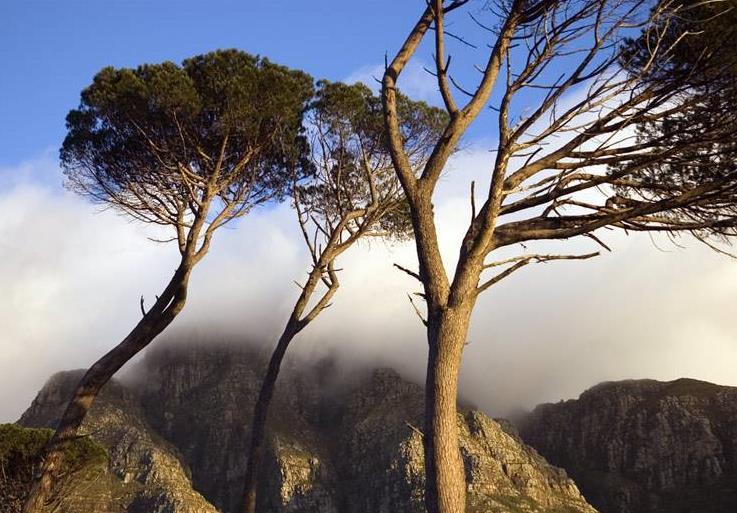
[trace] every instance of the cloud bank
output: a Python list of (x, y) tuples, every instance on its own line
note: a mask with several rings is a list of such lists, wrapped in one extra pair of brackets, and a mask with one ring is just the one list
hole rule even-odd
[[(737, 264), (685, 239), (685, 250), (658, 239), (659, 250), (647, 236), (631, 236), (608, 231), (604, 236), (615, 252), (584, 262), (555, 262), (526, 268), (483, 295), (475, 311), (461, 377), (463, 396), (496, 416), (543, 402), (572, 397), (599, 381), (626, 378), (670, 379), (686, 376), (737, 386), (737, 333), (732, 308), (737, 289)], [(176, 248), (148, 241), (153, 232), (60, 189), (61, 174), (53, 160), (45, 157), (0, 172), (0, 422), (16, 420), (49, 375), (58, 370), (87, 366), (121, 339), (140, 317), (139, 297), (152, 298), (167, 281), (176, 263)], [(279, 333), (298, 291), (293, 282), (306, 276), (308, 262), (292, 211), (285, 205), (258, 210), (232, 228), (219, 231), (210, 253), (194, 272), (189, 304), (168, 335), (221, 333), (263, 343), (265, 350)], [(423, 380), (426, 352), (423, 331), (406, 297), (419, 284), (391, 267), (393, 262), (416, 268), (412, 244), (390, 246), (377, 240), (355, 247), (341, 259), (342, 283), (333, 307), (324, 312), (294, 343), (294, 351), (305, 356), (336, 355), (344, 365), (392, 365), (417, 382)], [(452, 267), (457, 244), (470, 213), (467, 184), (487, 171), (489, 153), (480, 142), (455, 156), (443, 181), (436, 203), (442, 248), (448, 267)], [(567, 251), (591, 249), (585, 242), (570, 242)]]

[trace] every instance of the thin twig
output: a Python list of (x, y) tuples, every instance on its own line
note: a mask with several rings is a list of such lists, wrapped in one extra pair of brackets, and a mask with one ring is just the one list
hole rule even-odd
[(419, 274), (396, 263), (394, 263), (393, 266), (409, 275), (419, 281), (422, 282), (422, 280)]

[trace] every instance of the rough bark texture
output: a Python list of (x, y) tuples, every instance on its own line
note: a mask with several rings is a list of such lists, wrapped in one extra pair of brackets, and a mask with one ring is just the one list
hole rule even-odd
[[(461, 249), (455, 276), (449, 280), (440, 251), (432, 201), (436, 186), (442, 172), (464, 133), (489, 99), (512, 35), (519, 21), (518, 15), (523, 3), (516, 1), (511, 4), (509, 15), (500, 28), (499, 37), (490, 54), (479, 85), (466, 105), (459, 109), (450, 91), (444, 54), (444, 14), (466, 3), (462, 0), (446, 4), (441, 0), (430, 2), (385, 72), (382, 82), (382, 95), (385, 123), (393, 165), (407, 197), (415, 238), (419, 268), (417, 276), (422, 284), (428, 315), (426, 322), (429, 352), (426, 382), (426, 425), (425, 448), (427, 484), (425, 494), (426, 509), (430, 513), (465, 513), (464, 470), (458, 447), (458, 435), (455, 423), (458, 375), (471, 312), (476, 298), (476, 290), (495, 223), (495, 215), (502, 197), (493, 191), (494, 202), (482, 219), (474, 219)], [(438, 83), (449, 117), (444, 133), (437, 141), (430, 157), (418, 177), (410, 165), (400, 128), (399, 114), (397, 108), (397, 80), (431, 26), (435, 31), (435, 54)]]
[(462, 353), (467, 336), (469, 310), (464, 311), (446, 310), (437, 320), (431, 318), (428, 323), (429, 341), (430, 339), (425, 392), (425, 428), (424, 445), (426, 457), (425, 462), (425, 469), (427, 480), (426, 492), (428, 513), (453, 512), (464, 512), (466, 498), (464, 468), (459, 446), (457, 415), (458, 380)]
[[(245, 466), (242, 456), (248, 449), (252, 409), (267, 362), (254, 351), (219, 347), (213, 340), (197, 349), (178, 342), (174, 347), (159, 349), (145, 359), (135, 373), (136, 380), (124, 386), (115, 381), (106, 387), (84, 424), (92, 439), (106, 447), (111, 457), (107, 473), (125, 482), (137, 504), (149, 504), (150, 508), (133, 509), (132, 502), (124, 502), (122, 510), (137, 513), (182, 513), (215, 511), (204, 500), (222, 512), (241, 512)], [(424, 390), (387, 369), (351, 373), (350, 381), (338, 377), (339, 369), (328, 361), (310, 364), (286, 360), (272, 401), (259, 486), (259, 513), (426, 513), (423, 496), (425, 487), (422, 425), (424, 410)], [(595, 513), (563, 471), (547, 464), (536, 452), (523, 444), (509, 424), (491, 419), (480, 412), (462, 408), (455, 418), (462, 460), (465, 467), (467, 511), (474, 513), (505, 513), (521, 511), (532, 513)], [(24, 424), (53, 425), (80, 375), (62, 373), (49, 382), (23, 418)], [(59, 513), (121, 513), (118, 509), (93, 508), (65, 509)], [(83, 497), (85, 483), (75, 493)]]

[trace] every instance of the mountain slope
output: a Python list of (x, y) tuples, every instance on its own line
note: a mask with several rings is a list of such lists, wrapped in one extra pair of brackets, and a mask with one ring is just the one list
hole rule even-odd
[[(187, 469), (182, 463), (176, 449), (161, 438), (148, 425), (136, 395), (117, 381), (112, 381), (106, 387), (82, 426), (81, 431), (106, 449), (109, 460), (106, 470), (108, 480), (97, 484), (99, 489), (91, 495), (86, 488), (93, 480), (75, 488), (71, 495), (79, 495), (82, 499), (82, 505), (70, 504), (61, 509), (61, 513), (80, 513), (92, 511), (98, 513), (126, 511), (132, 513), (217, 513), (216, 509), (199, 494), (193, 490)], [(80, 371), (58, 373), (49, 380), (20, 419), (19, 424), (29, 427), (50, 427), (54, 426), (81, 375)], [(84, 503), (89, 494), (96, 501), (93, 505)], [(106, 500), (96, 500), (101, 497)]]
[[(54, 506), (58, 506), (60, 510), (77, 510), (100, 511), (108, 508), (111, 496), (108, 492), (115, 488), (115, 479), (107, 473), (108, 458), (105, 450), (100, 445), (82, 437), (69, 445), (65, 452), (65, 460), (60, 485), (62, 492), (60, 501), (54, 501)], [(52, 435), (52, 430), (25, 428), (12, 424), (0, 425), (0, 511), (7, 513), (20, 513), (30, 488), (32, 477), (39, 467), (40, 462), (37, 456), (41, 448), (45, 445)]]
[[(328, 360), (312, 366), (287, 365), (282, 373), (269, 418), (271, 455), (267, 464), (259, 511), (321, 513), (377, 513), (401, 511), (411, 513), (424, 511), (422, 493), (424, 484), (421, 434), (423, 403), (422, 388), (404, 380), (390, 369), (379, 369), (351, 381), (329, 384), (336, 371)], [(151, 422), (166, 439), (181, 449), (193, 472), (195, 487), (224, 511), (234, 511), (239, 503), (248, 437), (250, 410), (256, 398), (258, 380), (264, 364), (255, 353), (224, 348), (163, 349), (149, 355), (145, 363), (146, 403), (164, 406), (150, 411)], [(495, 421), (478, 412), (467, 411), (459, 417), (464, 457), (469, 479), (469, 513), (530, 511), (549, 512), (567, 508), (572, 512), (594, 512), (565, 473), (553, 467)]]
[[(109, 451), (109, 472), (127, 491), (117, 510), (95, 508), (95, 511), (157, 513), (236, 512), (240, 502), (250, 417), (264, 361), (255, 351), (213, 346), (170, 346), (148, 354), (135, 373), (136, 379), (125, 385), (113, 381), (95, 405), (83, 430)], [(335, 380), (335, 370), (330, 361), (308, 366), (295, 361), (284, 369), (271, 410), (268, 457), (264, 468), (259, 511), (265, 513), (419, 513), (423, 512), (422, 388), (405, 381), (395, 372), (384, 368), (358, 376), (350, 382)], [(493, 420), (478, 411), (464, 410), (459, 416), (462, 450), (468, 477), (469, 513), (596, 513), (563, 471), (548, 464), (542, 457), (522, 442), (511, 426)], [(75, 373), (59, 373), (49, 381), (20, 421), (26, 426), (52, 426), (79, 375)], [(88, 510), (66, 509), (61, 513), (81, 513)]]
[(522, 438), (553, 463), (566, 469), (574, 478), (590, 501), (604, 513), (734, 513), (737, 509), (737, 389), (689, 379), (680, 379), (672, 382), (645, 380), (603, 383), (585, 392), (576, 400), (538, 406), (521, 425)]

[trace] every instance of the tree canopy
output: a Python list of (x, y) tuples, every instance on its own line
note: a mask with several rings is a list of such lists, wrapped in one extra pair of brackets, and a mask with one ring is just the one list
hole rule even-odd
[(206, 213), (208, 207), (217, 207), (208, 219), (217, 227), (242, 214), (254, 205), (282, 196), (289, 191), (295, 175), (300, 176), (309, 172), (307, 142), (303, 133), (302, 118), (313, 92), (312, 78), (306, 74), (236, 50), (221, 50), (187, 59), (180, 66), (170, 62), (140, 66), (135, 69), (105, 68), (95, 76), (92, 84), (81, 93), (81, 105), (67, 116), (68, 133), (61, 151), (61, 159), (70, 187), (98, 201), (109, 204), (142, 221), (174, 226), (191, 225), (191, 217)]
[[(609, 203), (618, 206), (665, 200), (708, 183), (724, 182), (726, 188), (687, 206), (674, 209), (661, 215), (657, 223), (646, 226), (636, 221), (625, 223), (626, 227), (635, 230), (670, 226), (675, 231), (687, 230), (711, 246), (711, 240), (737, 234), (734, 219), (737, 214), (737, 194), (731, 193), (728, 185), (737, 172), (737, 111), (733, 108), (737, 94), (737, 2), (733, 0), (719, 0), (712, 2), (687, 0), (674, 2), (661, 2), (656, 9), (665, 9), (639, 38), (629, 41), (623, 53), (625, 68), (642, 82), (642, 88), (681, 88), (682, 92), (661, 109), (665, 114), (642, 120), (637, 127), (637, 141), (640, 146), (662, 154), (662, 158), (649, 162), (631, 176), (630, 182), (618, 184), (617, 195)], [(663, 58), (653, 66), (648, 66), (655, 43), (667, 49)], [(614, 175), (624, 172), (630, 163), (624, 158), (611, 168)]]
[(142, 317), (124, 339), (93, 364), (81, 378), (47, 446), (42, 466), (24, 508), (25, 513), (45, 512), (65, 460), (64, 446), (76, 438), (83, 420), (104, 385), (127, 362), (147, 346), (176, 318), (186, 304), (189, 280), (195, 265), (206, 255), (216, 229), (249, 211), (253, 206), (289, 193), (297, 180), (311, 171), (307, 141), (304, 135), (303, 116), (313, 94), (313, 81), (308, 75), (235, 50), (223, 50), (186, 59), (181, 66), (169, 62), (130, 69), (105, 68), (95, 76), (92, 84), (82, 92), (80, 106), (67, 115), (68, 133), (61, 150), (61, 161), (70, 187), (96, 201), (119, 210), (137, 220), (174, 228), (181, 259), (176, 271), (147, 312), (141, 296)]
[[(409, 235), (411, 228), (404, 194), (394, 171), (388, 150), (382, 114), (381, 99), (362, 83), (349, 85), (337, 82), (320, 81), (313, 101), (307, 115), (309, 136), (315, 173), (299, 187), (298, 207), (330, 231), (327, 225), (335, 226), (343, 219), (347, 221), (346, 229), (357, 230), (365, 224), (365, 229), (383, 237), (402, 238)], [(399, 105), (403, 138), (408, 148), (413, 168), (420, 169), (431, 153), (433, 140), (440, 134), (447, 117), (442, 110), (399, 94)], [(361, 214), (353, 219), (344, 219), (353, 211)]]

